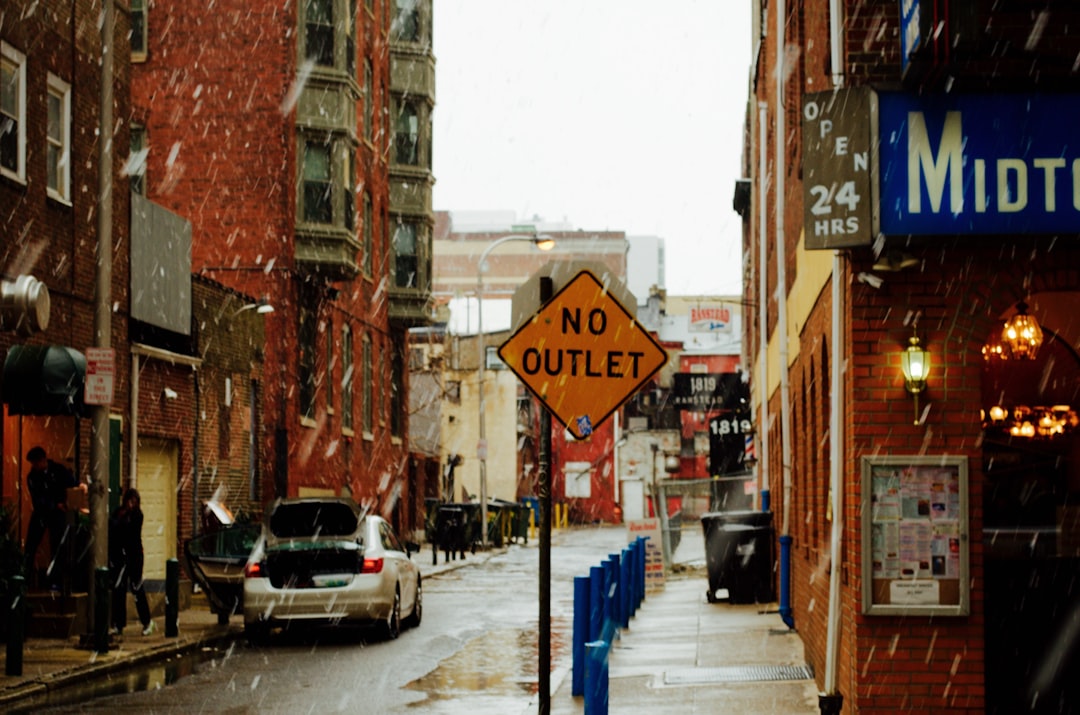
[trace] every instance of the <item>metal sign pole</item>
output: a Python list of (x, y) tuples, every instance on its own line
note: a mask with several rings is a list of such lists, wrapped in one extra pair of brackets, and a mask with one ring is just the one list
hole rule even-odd
[[(550, 715), (550, 705), (551, 637), (550, 628), (551, 519), (551, 435), (552, 431), (551, 412), (543, 406), (540, 412), (540, 439), (538, 459), (538, 493), (540, 504), (539, 625), (539, 715)], [(552, 282), (550, 278), (542, 278), (540, 284), (540, 300), (542, 305), (552, 297)]]

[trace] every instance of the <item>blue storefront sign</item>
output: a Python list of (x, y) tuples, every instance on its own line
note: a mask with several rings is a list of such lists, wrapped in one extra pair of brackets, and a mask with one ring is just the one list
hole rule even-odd
[(1080, 95), (954, 95), (922, 96), (883, 92), (879, 94), (880, 230), (885, 235), (984, 234), (1043, 234), (1080, 233), (1080, 103)]

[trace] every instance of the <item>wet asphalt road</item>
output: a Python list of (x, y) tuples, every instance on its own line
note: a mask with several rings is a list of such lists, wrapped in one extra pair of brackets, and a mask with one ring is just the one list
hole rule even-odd
[[(297, 635), (280, 633), (256, 648), (240, 640), (228, 651), (206, 652), (203, 663), (173, 663), (130, 675), (114, 686), (138, 691), (119, 695), (102, 694), (101, 688), (83, 693), (81, 702), (38, 712), (330, 713), (343, 712), (504, 715), (524, 712), (537, 691), (539, 552), (535, 540), (527, 546), (513, 546), (482, 564), (454, 570), (425, 581), (423, 624), (393, 641), (383, 641), (366, 631), (324, 629)], [(626, 530), (608, 527), (555, 533), (553, 538), (551, 596), (553, 672), (570, 663), (573, 579), (626, 546)], [(414, 558), (430, 559), (430, 550)]]

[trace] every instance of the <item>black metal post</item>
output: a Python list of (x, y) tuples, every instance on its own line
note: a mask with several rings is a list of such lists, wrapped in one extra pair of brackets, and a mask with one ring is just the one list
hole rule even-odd
[(109, 614), (111, 602), (110, 575), (108, 567), (95, 567), (93, 607), (94, 620), (93, 618), (93, 650), (99, 653), (107, 653), (109, 649), (109, 639), (108, 628), (110, 619)]
[[(550, 715), (551, 635), (550, 601), (551, 549), (551, 479), (550, 475), (552, 426), (550, 412), (544, 407), (540, 408), (540, 439), (538, 459), (538, 495), (540, 503), (539, 585), (539, 628), (540, 632), (539, 649), (539, 715)], [(541, 277), (540, 282), (540, 306), (552, 298), (553, 284), (550, 277)]]
[(165, 637), (178, 637), (179, 587), (179, 561), (175, 558), (171, 558), (166, 561), (166, 592), (165, 615)]
[(23, 672), (23, 650), (25, 631), (25, 598), (26, 592), (25, 577), (16, 574), (11, 581), (11, 592), (8, 594), (11, 598), (10, 618), (7, 636), (5, 670), (7, 676), (21, 676)]

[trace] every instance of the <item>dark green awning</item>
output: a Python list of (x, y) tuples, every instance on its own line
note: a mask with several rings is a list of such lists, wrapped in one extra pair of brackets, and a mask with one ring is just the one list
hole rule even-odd
[(2, 399), (9, 407), (9, 413), (15, 415), (85, 415), (86, 409), (83, 401), (86, 358), (82, 353), (72, 348), (63, 346), (34, 346), (16, 345), (9, 349), (3, 369)]

